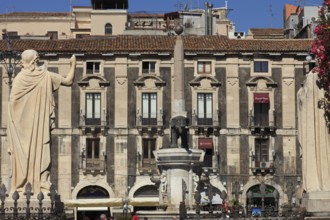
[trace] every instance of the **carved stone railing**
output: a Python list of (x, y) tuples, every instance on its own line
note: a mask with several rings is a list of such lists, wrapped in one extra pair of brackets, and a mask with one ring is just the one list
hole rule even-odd
[(268, 160), (270, 161), (252, 161), (251, 171), (255, 174), (274, 174), (276, 169), (273, 160)]
[(143, 123), (143, 120), (141, 112), (138, 111), (140, 110), (137, 110), (136, 117), (136, 127), (140, 134), (145, 133), (158, 133), (158, 135), (163, 135), (164, 129), (164, 115), (162, 110), (160, 109), (158, 113), (157, 114), (157, 118), (156, 118), (154, 123)]
[(213, 113), (212, 118), (210, 121), (210, 123), (201, 123), (199, 119), (198, 120), (198, 115), (194, 112), (192, 113), (191, 120), (191, 127), (195, 130), (195, 134), (204, 135), (208, 136), (212, 134), (213, 135), (218, 136), (221, 128), (221, 112), (218, 110)]
[(271, 136), (276, 134), (276, 128), (277, 130), (276, 121), (276, 117), (275, 110), (273, 110), (269, 116), (268, 120), (262, 122), (256, 123), (254, 119), (255, 116), (253, 114), (251, 110), (248, 116), (248, 125), (252, 135), (259, 135), (264, 136), (271, 135)]
[(90, 124), (86, 123), (86, 117), (82, 112), (80, 113), (79, 126), (82, 131), (82, 134), (86, 135), (87, 134), (97, 134), (101, 133), (103, 135), (107, 135), (109, 127), (109, 117), (105, 110), (101, 116), (100, 121), (97, 123)]
[(105, 174), (106, 172), (107, 155), (104, 152), (103, 155), (100, 155), (100, 158), (96, 159), (97, 158), (92, 159), (90, 158), (86, 158), (85, 151), (83, 150), (80, 155), (80, 169), (85, 173), (101, 174)]

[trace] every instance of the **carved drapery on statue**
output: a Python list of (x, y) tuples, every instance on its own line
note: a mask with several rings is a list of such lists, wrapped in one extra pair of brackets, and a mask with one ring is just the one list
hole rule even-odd
[(55, 105), (53, 96), (53, 92), (58, 89), (61, 85), (71, 85), (73, 81), (76, 62), (75, 56), (72, 56), (70, 60), (71, 65), (68, 73), (66, 77), (62, 77), (61, 75), (47, 71), (46, 68), (37, 66), (39, 58), (38, 53), (34, 50), (27, 50), (22, 53), (21, 67), (23, 67), (21, 71), (14, 79), (8, 106), (8, 130), (7, 134), (9, 145), (9, 151), (11, 159), (11, 183), (10, 188), (11, 192), (17, 191), (20, 192), (29, 182), (32, 186), (33, 192), (48, 191), (51, 184), (49, 180), (50, 154), (50, 143), (51, 141), (50, 130), (53, 126), (55, 115), (54, 111)]
[(317, 81), (318, 77), (317, 74), (309, 73), (303, 86), (298, 92), (297, 96), (298, 106), (298, 135), (302, 150), (302, 155), (303, 189), (308, 192), (326, 191), (330, 191), (330, 147), (329, 136), (324, 117), (324, 110), (319, 108), (318, 101), (324, 98), (324, 90), (319, 88), (317, 85)]
[(50, 164), (50, 133), (51, 121), (54, 117), (54, 101), (52, 92), (60, 87), (61, 79), (60, 75), (36, 68), (32, 73), (24, 70), (19, 73), (14, 80), (13, 86), (10, 97), (9, 106), (9, 112), (8, 135), (11, 157), (11, 191), (15, 189), (19, 191), (29, 182), (33, 185), (33, 191), (39, 192), (42, 187), (48, 190), (49, 186), (45, 180), (45, 185), (41, 186), (40, 174), (47, 170)]

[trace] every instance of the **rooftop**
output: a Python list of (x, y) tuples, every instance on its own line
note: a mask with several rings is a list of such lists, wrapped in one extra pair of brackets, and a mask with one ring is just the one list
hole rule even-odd
[[(108, 38), (82, 39), (58, 40), (12, 40), (12, 46), (13, 50), (23, 51), (23, 50), (32, 48), (40, 52), (50, 52), (65, 53), (69, 52), (76, 53), (124, 53), (146, 53), (173, 52), (175, 43), (176, 36), (136, 36), (121, 35)], [(255, 52), (259, 53), (276, 52), (289, 53), (308, 52), (312, 44), (312, 40), (269, 39), (235, 40), (229, 40), (228, 38), (221, 36), (182, 36), (184, 47), (185, 52), (204, 53), (216, 52), (229, 53)], [(5, 40), (0, 40), (0, 50), (6, 50), (6, 44)]]

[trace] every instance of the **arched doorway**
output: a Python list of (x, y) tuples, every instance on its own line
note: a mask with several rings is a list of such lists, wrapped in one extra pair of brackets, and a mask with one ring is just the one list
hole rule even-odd
[[(93, 185), (94, 186), (88, 186), (80, 190), (77, 195), (77, 199), (93, 200), (110, 198), (109, 193), (103, 188), (102, 187)], [(109, 207), (78, 207), (77, 214), (77, 219), (87, 219), (91, 220), (99, 218), (101, 214), (106, 214), (108, 218), (110, 215), (110, 211)]]
[(201, 206), (200, 208), (204, 211), (210, 211), (211, 207), (212, 209), (213, 210), (222, 210), (223, 204), (223, 198), (227, 197), (225, 192), (219, 192), (221, 191), (217, 188), (209, 184), (203, 184), (202, 182), (201, 186), (201, 190), (199, 191), (200, 195), (200, 199), (199, 203)]
[(247, 201), (247, 210), (249, 214), (254, 217), (268, 216), (272, 216), (277, 215), (278, 209), (278, 205), (279, 193), (273, 186), (262, 183), (263, 184), (258, 184), (253, 186), (248, 190), (246, 195)]
[[(135, 191), (134, 196), (134, 198), (138, 199), (139, 198), (158, 198), (159, 196), (159, 192), (157, 187), (153, 185), (145, 185), (147, 186), (143, 186)], [(156, 210), (157, 207), (155, 206), (134, 206), (134, 211), (144, 210), (145, 211)]]

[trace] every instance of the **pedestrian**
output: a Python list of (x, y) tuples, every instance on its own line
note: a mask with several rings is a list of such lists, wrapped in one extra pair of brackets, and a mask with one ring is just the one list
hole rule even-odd
[(138, 216), (134, 211), (133, 213), (132, 220), (139, 220)]
[(100, 216), (100, 220), (107, 220), (107, 216), (105, 214), (101, 214)]

